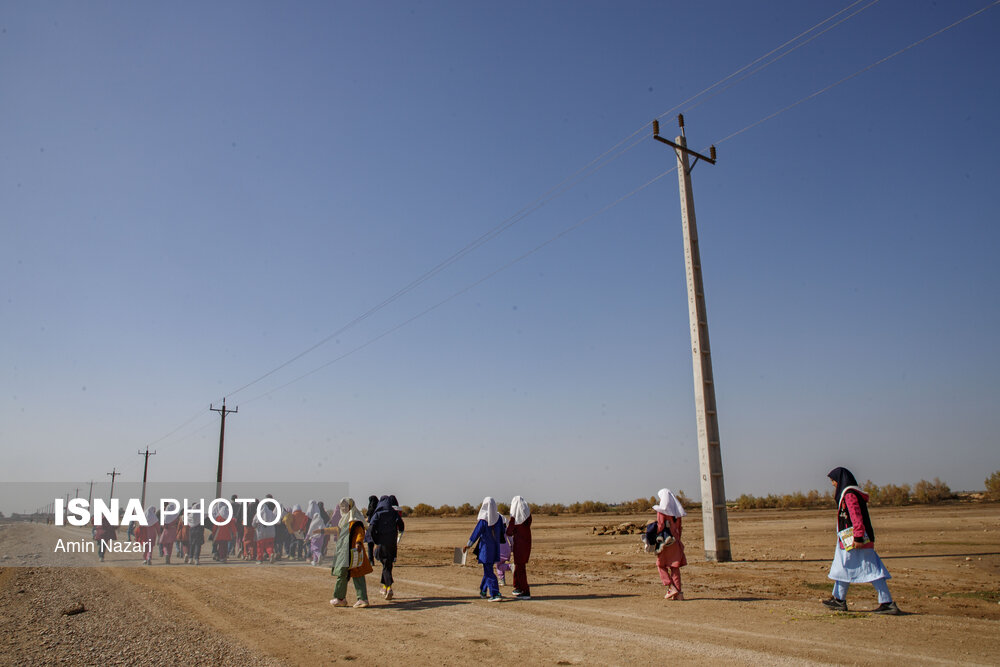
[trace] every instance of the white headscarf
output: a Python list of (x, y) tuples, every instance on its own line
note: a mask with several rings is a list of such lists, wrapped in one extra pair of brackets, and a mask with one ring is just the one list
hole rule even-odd
[(315, 500), (309, 500), (307, 505), (306, 514), (311, 517), (315, 514), (319, 512), (319, 503)]
[(516, 525), (524, 523), (530, 515), (530, 509), (528, 505), (521, 496), (515, 496), (511, 502), (510, 509), (512, 522)]
[(160, 521), (162, 525), (166, 526), (170, 524), (179, 518), (180, 512), (180, 507), (176, 507), (173, 511), (168, 511), (170, 512), (164, 510), (161, 514)]
[(492, 497), (485, 497), (478, 515), (477, 520), (485, 520), (489, 526), (494, 526), (499, 517), (496, 502)]
[(352, 522), (359, 521), (367, 530), (367, 522), (364, 516), (357, 507), (355, 501), (350, 498), (342, 498), (338, 504), (338, 508), (341, 513), (341, 517), (338, 523), (341, 531), (346, 531)]
[(659, 499), (659, 503), (651, 508), (660, 513), (677, 518), (686, 516), (686, 512), (672, 492), (668, 489), (664, 488), (658, 492)]
[(308, 530), (309, 535), (312, 535), (313, 531), (319, 530), (325, 528), (325, 525), (320, 514), (317, 512), (312, 515)]
[(294, 504), (292, 508), (292, 513), (297, 512), (301, 512), (302, 510), (302, 506), (298, 504)]
[[(258, 505), (257, 517), (256, 515), (253, 522), (254, 526), (262, 525), (265, 527), (273, 528), (273, 521), (277, 518), (276, 513), (271, 503)], [(272, 524), (269, 526), (265, 525), (267, 524)]]
[(241, 512), (234, 508), (231, 514), (226, 509), (224, 504), (220, 503), (215, 505), (214, 518), (215, 520), (221, 523), (226, 523), (233, 518), (233, 516), (241, 517)]
[(156, 506), (149, 506), (146, 511), (146, 519), (147, 527), (152, 527), (158, 525), (159, 521), (157, 515)]

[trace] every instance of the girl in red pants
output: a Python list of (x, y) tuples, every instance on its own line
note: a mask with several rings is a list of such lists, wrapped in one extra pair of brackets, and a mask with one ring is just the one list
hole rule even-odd
[(685, 516), (686, 512), (676, 498), (669, 489), (664, 488), (658, 492), (659, 502), (652, 509), (656, 511), (657, 529), (660, 533), (666, 526), (675, 539), (674, 543), (663, 548), (657, 556), (657, 567), (662, 583), (669, 588), (664, 597), (669, 600), (683, 600), (680, 569), (687, 564), (681, 537), (682, 525), (681, 517)]

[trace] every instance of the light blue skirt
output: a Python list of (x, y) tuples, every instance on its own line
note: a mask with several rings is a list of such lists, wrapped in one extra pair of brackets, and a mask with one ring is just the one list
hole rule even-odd
[(881, 561), (874, 548), (859, 548), (847, 551), (841, 548), (838, 541), (828, 578), (837, 581), (853, 583), (869, 583), (881, 579), (888, 579), (892, 577)]

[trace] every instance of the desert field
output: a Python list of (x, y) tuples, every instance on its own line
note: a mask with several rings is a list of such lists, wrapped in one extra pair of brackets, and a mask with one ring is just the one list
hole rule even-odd
[(831, 594), (827, 574), (834, 544), (833, 510), (754, 510), (729, 513), (734, 562), (721, 564), (703, 562), (701, 517), (694, 513), (685, 518), (683, 539), (690, 566), (683, 569), (685, 602), (665, 601), (652, 556), (641, 552), (637, 535), (597, 535), (593, 528), (652, 519), (649, 515), (535, 516), (529, 572), (533, 600), (508, 599), (492, 604), (478, 598), (480, 566), (453, 564), (453, 548), (465, 544), (475, 518), (409, 518), (395, 572), (396, 599), (387, 602), (378, 595), (378, 567), (368, 578), (370, 609), (331, 608), (333, 582), (329, 568), (282, 561), (273, 565), (203, 563), (141, 566), (135, 554), (112, 554), (99, 566), (91, 553), (74, 557), (88, 567), (59, 567), (68, 557), (49, 553), (57, 537), (78, 538), (90, 534), (82, 530), (30, 524), (0, 525), (0, 665), (169, 663), (199, 665), (440, 664), (622, 665), (676, 661), (686, 664), (1000, 664), (1000, 503), (872, 509), (879, 553), (894, 576), (889, 585), (905, 616), (885, 617), (864, 612), (877, 606), (871, 585), (856, 585), (849, 591), (850, 613), (832, 613), (818, 602)]

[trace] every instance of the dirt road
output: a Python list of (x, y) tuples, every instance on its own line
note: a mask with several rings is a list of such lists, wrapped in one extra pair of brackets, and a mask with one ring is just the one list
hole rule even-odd
[[(11, 567), (0, 570), (0, 626), (4, 631), (2, 663), (132, 664), (137, 653), (197, 663), (239, 664), (450, 664), (515, 661), (528, 664), (631, 664), (678, 659), (688, 664), (831, 664), (998, 664), (1000, 652), (1000, 504), (873, 510), (880, 553), (894, 576), (889, 585), (906, 616), (887, 618), (862, 612), (877, 605), (871, 585), (851, 588), (851, 614), (830, 613), (818, 601), (830, 593), (826, 575), (832, 550), (831, 511), (755, 511), (730, 514), (734, 563), (703, 563), (700, 517), (686, 518), (684, 537), (690, 565), (683, 570), (686, 602), (665, 602), (651, 556), (639, 552), (637, 535), (595, 535), (592, 528), (650, 518), (591, 515), (535, 518), (533, 555), (529, 571), (533, 600), (488, 603), (477, 596), (481, 569), (451, 564), (451, 548), (464, 544), (474, 522), (469, 519), (409, 519), (396, 572), (397, 599), (387, 603), (379, 597), (377, 574), (368, 576), (371, 609), (331, 608), (333, 579), (328, 568), (282, 562), (271, 566), (205, 564), (114, 567), (112, 563), (137, 562), (133, 556), (112, 555), (102, 567)], [(0, 555), (16, 550), (40, 553), (35, 562), (48, 562), (55, 527), (34, 526), (0, 529)], [(61, 612), (80, 601), (87, 612), (64, 617)], [(96, 555), (80, 555), (81, 561), (94, 562)]]

